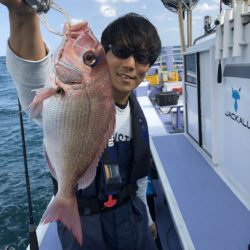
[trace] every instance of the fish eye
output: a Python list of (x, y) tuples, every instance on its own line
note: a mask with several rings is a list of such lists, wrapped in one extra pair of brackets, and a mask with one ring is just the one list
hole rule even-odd
[(96, 64), (97, 58), (94, 52), (90, 50), (86, 52), (85, 53), (83, 56), (83, 61), (86, 65), (90, 66), (94, 66), (95, 62)]

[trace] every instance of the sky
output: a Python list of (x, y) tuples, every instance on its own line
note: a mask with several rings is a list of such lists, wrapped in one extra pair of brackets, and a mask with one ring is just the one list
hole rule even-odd
[[(100, 39), (102, 32), (107, 25), (116, 18), (129, 12), (135, 12), (145, 16), (154, 24), (157, 29), (161, 39), (163, 47), (164, 46), (180, 45), (178, 18), (177, 14), (172, 12), (165, 8), (161, 0), (54, 0), (58, 5), (68, 12), (71, 18), (86, 20), (97, 38)], [(207, 15), (211, 16), (213, 21), (215, 20), (219, 12), (219, 0), (199, 0), (193, 10), (193, 21), (192, 25), (193, 33), (193, 40), (199, 36), (204, 35), (203, 26), (203, 17)], [(0, 57), (6, 54), (6, 44), (9, 34), (9, 27), (8, 12), (5, 6), (0, 4)], [(63, 24), (66, 20), (62, 14), (51, 9), (46, 15), (47, 21), (52, 28), (57, 31), (62, 32)], [(44, 39), (50, 46), (53, 50), (57, 48), (62, 38), (61, 37), (50, 32), (42, 24), (41, 27)], [(186, 24), (186, 20), (184, 20), (184, 25)]]

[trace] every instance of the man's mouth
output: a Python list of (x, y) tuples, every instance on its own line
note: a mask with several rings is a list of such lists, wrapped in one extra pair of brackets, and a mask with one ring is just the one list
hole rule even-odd
[(122, 79), (127, 80), (132, 80), (136, 79), (136, 76), (135, 76), (128, 74), (121, 73), (119, 74), (118, 74)]

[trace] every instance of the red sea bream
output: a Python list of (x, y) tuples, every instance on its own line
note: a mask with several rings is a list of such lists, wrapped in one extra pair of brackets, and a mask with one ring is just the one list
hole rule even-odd
[(40, 104), (42, 103), (42, 123), (44, 135), (44, 145), (46, 157), (48, 161), (51, 172), (58, 182), (58, 192), (54, 199), (45, 212), (42, 218), (42, 223), (48, 223), (54, 221), (61, 221), (74, 235), (81, 246), (83, 242), (82, 235), (82, 231), (75, 193), (76, 187), (81, 188), (86, 188), (94, 179), (98, 162), (113, 132), (115, 124), (115, 110), (113, 102), (110, 77), (107, 63), (104, 51), (101, 45), (95, 37), (85, 21), (71, 26), (66, 24), (64, 28), (64, 40), (54, 56), (53, 63), (53, 68), (48, 81), (45, 85), (44, 89), (39, 90), (31, 105), (31, 115), (36, 113)]

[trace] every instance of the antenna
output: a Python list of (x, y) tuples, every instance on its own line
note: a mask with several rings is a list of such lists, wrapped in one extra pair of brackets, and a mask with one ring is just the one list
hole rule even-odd
[(187, 41), (188, 47), (191, 46), (192, 42), (192, 10), (199, 0), (161, 0), (164, 6), (169, 10), (174, 13), (176, 13), (178, 14), (179, 24), (180, 36), (182, 52), (186, 51), (185, 50), (185, 46), (184, 27), (183, 22), (185, 10), (187, 11), (187, 27), (188, 43)]

